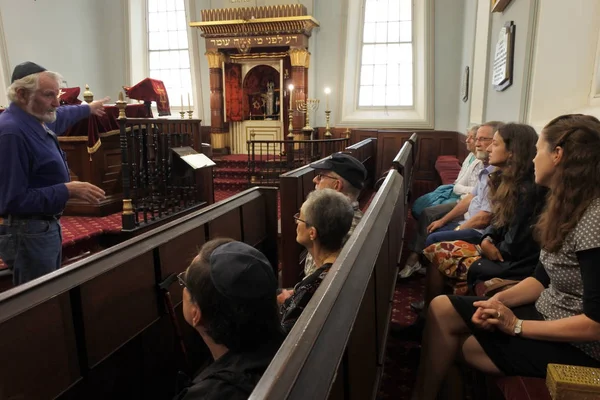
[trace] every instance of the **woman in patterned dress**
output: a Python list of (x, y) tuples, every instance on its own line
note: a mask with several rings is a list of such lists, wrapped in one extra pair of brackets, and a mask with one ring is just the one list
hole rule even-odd
[(536, 145), (537, 154), (534, 160), (536, 183), (549, 188), (546, 205), (533, 231), (541, 247), (540, 261), (534, 275), (489, 299), (463, 296), (438, 296), (431, 302), (425, 333), (418, 376), (412, 399), (435, 399), (442, 383), (453, 362), (458, 359), (479, 370), (489, 374), (545, 377), (548, 362), (552, 363), (600, 367), (600, 236), (600, 122), (595, 117), (577, 114), (561, 116), (551, 121), (543, 130)]
[(307, 276), (291, 290), (285, 290), (278, 296), (278, 300), (281, 304), (280, 310), (282, 327), (286, 333), (290, 331), (331, 267), (342, 249), (345, 237), (351, 226), (354, 215), (354, 210), (348, 197), (332, 189), (322, 189), (311, 192), (302, 206), (299, 213), (294, 216), (297, 226), (297, 242), (305, 247), (314, 259), (317, 268), (314, 272)]

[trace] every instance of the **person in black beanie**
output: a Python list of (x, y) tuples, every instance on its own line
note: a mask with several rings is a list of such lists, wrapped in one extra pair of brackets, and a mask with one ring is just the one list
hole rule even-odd
[(247, 399), (281, 345), (284, 335), (280, 325), (276, 298), (277, 280), (271, 264), (261, 252), (244, 243), (225, 238), (211, 240), (203, 245), (199, 253), (185, 271), (178, 275), (178, 280), (183, 289), (183, 314), (185, 319), (200, 335), (211, 352), (214, 362), (206, 368), (193, 380), (192, 384), (177, 395), (177, 400)]

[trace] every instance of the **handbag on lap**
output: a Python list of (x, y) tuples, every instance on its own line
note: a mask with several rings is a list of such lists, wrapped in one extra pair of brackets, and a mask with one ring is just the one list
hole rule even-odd
[(451, 241), (435, 243), (423, 250), (424, 255), (441, 274), (448, 278), (449, 282), (454, 294), (463, 295), (467, 293), (468, 288), (466, 282), (468, 269), (474, 262), (481, 258), (476, 245), (460, 240), (455, 241)]

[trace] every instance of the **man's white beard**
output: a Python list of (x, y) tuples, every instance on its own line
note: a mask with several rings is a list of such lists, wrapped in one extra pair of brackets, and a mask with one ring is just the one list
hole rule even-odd
[(56, 109), (54, 108), (49, 109), (46, 113), (42, 114), (33, 112), (31, 101), (27, 106), (26, 112), (27, 110), (27, 112), (41, 121), (47, 123), (54, 123), (57, 117), (56, 114)]
[(487, 161), (489, 156), (487, 151), (476, 151), (476, 158), (483, 161)]

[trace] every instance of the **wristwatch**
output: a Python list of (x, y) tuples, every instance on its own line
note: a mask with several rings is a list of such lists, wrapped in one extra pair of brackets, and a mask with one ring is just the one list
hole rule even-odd
[(458, 231), (461, 229), (461, 226), (459, 225), (453, 230)]
[(522, 332), (522, 325), (524, 321), (520, 319), (518, 319), (514, 327), (514, 331), (513, 331), (516, 336), (520, 336), (520, 335)]
[(483, 242), (484, 240), (488, 241), (492, 244), (494, 244), (494, 241), (492, 237), (491, 236), (487, 236), (481, 241)]

